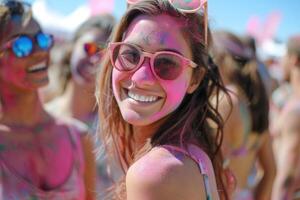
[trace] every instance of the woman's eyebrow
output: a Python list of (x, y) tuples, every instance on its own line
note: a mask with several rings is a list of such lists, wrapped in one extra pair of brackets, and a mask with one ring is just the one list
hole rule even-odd
[[(176, 49), (172, 48), (167, 48), (168, 47), (164, 48), (160, 48), (155, 51), (156, 52), (150, 52), (153, 53), (161, 51), (170, 51), (178, 54), (183, 55), (183, 53)], [(134, 41), (129, 40), (124, 43), (126, 43), (134, 45), (141, 49), (142, 51), (149, 52), (145, 50), (139, 43)]]
[(157, 51), (170, 51), (178, 54), (183, 55), (179, 50), (172, 48), (162, 48)]

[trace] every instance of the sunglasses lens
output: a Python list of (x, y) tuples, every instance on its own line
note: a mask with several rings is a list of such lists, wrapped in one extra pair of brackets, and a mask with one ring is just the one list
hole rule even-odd
[(181, 59), (175, 55), (169, 54), (160, 54), (155, 58), (154, 63), (154, 70), (157, 75), (162, 79), (167, 80), (173, 80), (177, 78), (181, 73), (182, 69)]
[(53, 43), (53, 39), (52, 35), (42, 33), (38, 33), (36, 36), (36, 39), (38, 44), (41, 49), (46, 50), (50, 49), (52, 47)]
[(20, 36), (19, 38), (14, 41), (12, 45), (12, 49), (14, 53), (17, 57), (23, 57), (27, 56), (32, 52), (33, 46), (32, 40), (29, 37), (25, 36)]
[(188, 12), (194, 12), (202, 7), (203, 3), (202, 1), (204, 0), (169, 0), (170, 3), (176, 8), (183, 11)]
[(119, 70), (122, 71), (130, 71), (134, 69), (138, 66), (141, 57), (140, 52), (138, 49), (131, 45), (125, 44), (119, 44), (113, 48), (111, 53), (113, 65), (115, 67)]
[(98, 45), (96, 43), (92, 43), (92, 42), (90, 43), (85, 43), (84, 46), (84, 50), (88, 56), (92, 56), (96, 54), (99, 50)]

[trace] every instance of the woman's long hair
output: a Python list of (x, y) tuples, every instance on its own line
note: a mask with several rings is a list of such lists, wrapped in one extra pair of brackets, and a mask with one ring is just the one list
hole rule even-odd
[[(166, 14), (176, 18), (176, 20), (183, 22), (184, 26), (182, 32), (191, 48), (193, 57), (193, 61), (200, 66), (193, 71), (193, 79), (201, 78), (201, 71), (205, 68), (206, 73), (198, 88), (191, 94), (187, 94), (178, 108), (172, 113), (168, 117), (145, 146), (137, 151), (134, 148), (134, 143), (133, 130), (132, 126), (123, 119), (112, 91), (112, 66), (107, 55), (101, 67), (100, 75), (98, 81), (96, 94), (99, 106), (100, 129), (99, 132), (108, 152), (117, 154), (125, 173), (128, 168), (135, 160), (155, 146), (166, 144), (180, 145), (185, 146), (189, 143), (194, 142), (204, 150), (212, 160), (219, 190), (224, 192), (219, 194), (227, 200), (227, 192), (223, 183), (222, 158), (220, 150), (222, 139), (223, 120), (218, 111), (218, 105), (213, 105), (210, 100), (215, 95), (219, 95), (220, 92), (227, 94), (226, 90), (222, 83), (218, 69), (209, 58), (208, 51), (210, 45), (205, 45), (204, 28), (204, 18), (200, 13), (189, 14), (183, 13), (171, 6), (168, 1), (158, 0), (145, 0), (136, 4), (129, 7), (129, 8), (114, 31), (112, 42), (117, 42), (121, 41), (130, 24), (137, 16), (141, 15), (156, 16), (162, 14)], [(216, 130), (212, 130), (210, 123), (216, 124)]]
[(252, 47), (247, 44), (241, 39), (237, 36), (232, 33), (225, 31), (216, 31), (213, 35), (215, 47), (211, 49), (215, 61), (219, 66), (223, 68), (224, 73), (228, 80), (230, 80), (246, 98), (248, 102), (248, 106), (251, 114), (251, 118), (252, 124), (251, 132), (257, 134), (261, 134), (265, 132), (269, 125), (268, 117), (269, 111), (269, 104), (266, 89), (260, 76), (257, 67), (257, 62), (255, 52)]

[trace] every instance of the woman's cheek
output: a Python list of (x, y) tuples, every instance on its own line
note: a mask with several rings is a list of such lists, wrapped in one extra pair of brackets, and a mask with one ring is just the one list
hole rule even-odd
[(162, 111), (165, 110), (170, 112), (170, 113), (177, 109), (180, 105), (182, 101), (186, 94), (187, 89), (187, 85), (185, 82), (181, 81), (173, 81), (169, 83), (162, 84), (162, 86), (166, 94), (166, 98)]
[(113, 69), (112, 72), (112, 83), (113, 91), (114, 95), (118, 102), (119, 101), (121, 100), (121, 93), (122, 83), (126, 82), (126, 78), (128, 75), (127, 73), (121, 72), (115, 69)]

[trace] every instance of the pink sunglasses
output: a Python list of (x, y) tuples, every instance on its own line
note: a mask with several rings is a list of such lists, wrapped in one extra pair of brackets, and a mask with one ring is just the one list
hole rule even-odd
[(108, 49), (111, 61), (113, 67), (120, 71), (127, 72), (134, 72), (140, 68), (145, 58), (146, 57), (150, 58), (150, 67), (153, 73), (158, 79), (163, 80), (174, 80), (179, 77), (182, 72), (184, 67), (189, 67), (196, 68), (197, 64), (185, 57), (178, 53), (173, 52), (169, 51), (159, 51), (155, 53), (150, 53), (144, 51), (134, 44), (122, 42), (117, 42), (115, 43), (109, 43)]
[[(207, 12), (208, 8), (208, 4), (207, 0), (168, 0), (171, 5), (182, 12), (187, 13), (194, 13), (200, 10), (203, 10), (204, 16), (205, 39), (205, 44), (207, 45), (208, 25), (208, 14)], [(127, 3), (131, 5), (143, 0), (127, 0)]]

